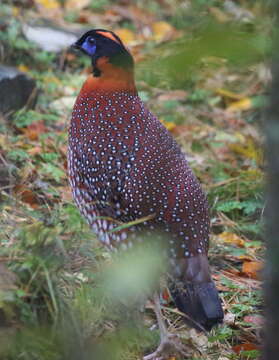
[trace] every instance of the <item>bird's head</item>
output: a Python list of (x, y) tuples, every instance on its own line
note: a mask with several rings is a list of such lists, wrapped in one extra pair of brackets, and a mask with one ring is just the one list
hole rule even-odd
[(134, 64), (132, 56), (124, 45), (119, 37), (115, 34), (113, 32), (102, 29), (95, 29), (87, 32), (80, 37), (72, 46), (74, 48), (80, 50), (91, 58), (93, 67), (93, 74), (97, 77), (101, 75), (102, 71), (100, 64), (106, 62), (116, 66), (124, 68), (127, 70), (133, 70), (133, 66)]

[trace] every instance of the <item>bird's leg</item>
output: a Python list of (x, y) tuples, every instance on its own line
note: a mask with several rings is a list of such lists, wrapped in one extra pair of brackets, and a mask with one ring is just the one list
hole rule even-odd
[(165, 355), (169, 354), (171, 350), (182, 355), (188, 356), (185, 348), (181, 342), (178, 336), (169, 332), (168, 331), (163, 319), (161, 308), (160, 301), (158, 293), (155, 293), (153, 298), (154, 302), (154, 311), (156, 316), (159, 329), (160, 333), (160, 343), (156, 351), (150, 354), (143, 357), (143, 360), (163, 360)]

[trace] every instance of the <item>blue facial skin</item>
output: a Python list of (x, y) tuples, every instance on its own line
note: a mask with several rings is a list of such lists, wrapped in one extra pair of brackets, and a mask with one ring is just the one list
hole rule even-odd
[(88, 37), (84, 42), (82, 45), (82, 48), (88, 55), (93, 56), (95, 54), (96, 50), (96, 45), (93, 41), (92, 43), (92, 37)]

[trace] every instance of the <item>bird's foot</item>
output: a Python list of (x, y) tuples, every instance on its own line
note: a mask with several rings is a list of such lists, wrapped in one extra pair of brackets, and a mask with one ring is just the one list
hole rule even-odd
[(167, 333), (168, 334), (164, 334), (164, 336), (155, 352), (152, 353), (143, 357), (143, 360), (163, 360), (169, 358), (170, 355), (174, 353), (182, 355), (186, 357), (190, 356), (188, 351), (187, 353), (187, 349), (185, 345), (183, 345), (178, 335)]

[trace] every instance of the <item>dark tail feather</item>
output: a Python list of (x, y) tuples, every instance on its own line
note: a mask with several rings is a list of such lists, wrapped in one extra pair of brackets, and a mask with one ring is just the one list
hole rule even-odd
[(215, 325), (222, 322), (224, 316), (218, 292), (213, 282), (197, 283), (189, 283), (181, 286), (177, 285), (173, 285), (170, 289), (172, 296), (177, 307), (181, 311), (187, 315), (186, 322), (193, 327), (199, 330), (205, 330), (209, 331)]

